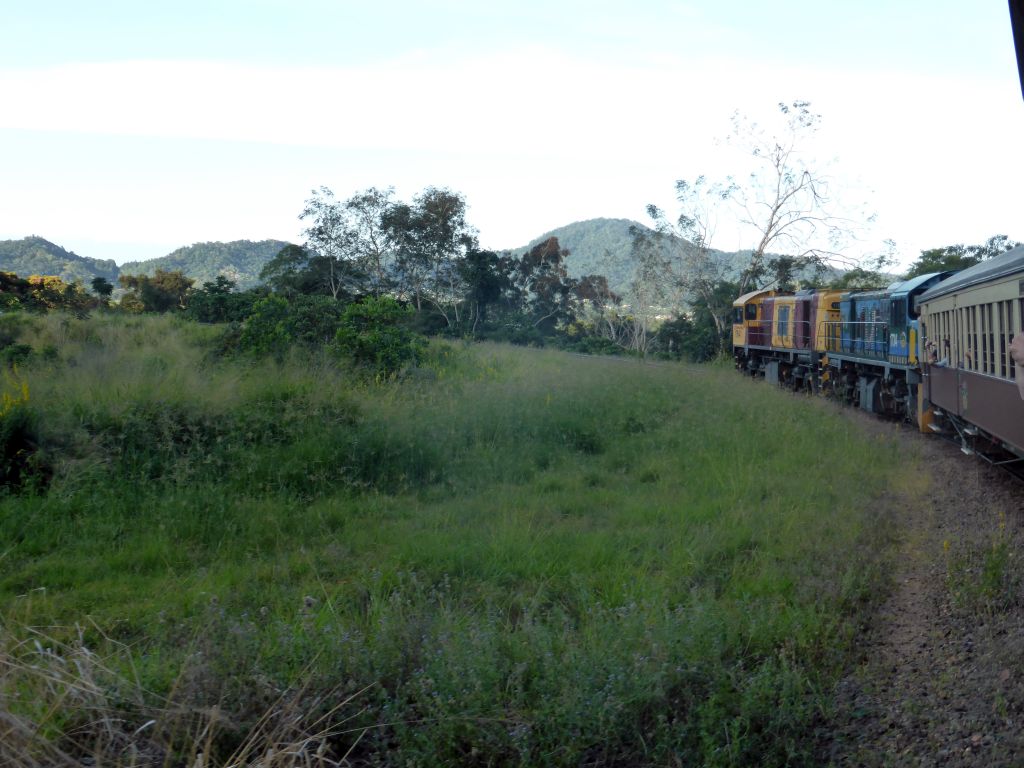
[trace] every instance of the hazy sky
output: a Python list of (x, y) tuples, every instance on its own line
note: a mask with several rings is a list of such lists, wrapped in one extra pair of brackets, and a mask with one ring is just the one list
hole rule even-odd
[[(877, 224), (852, 257), (894, 238), (906, 264), (924, 247), (979, 241), (999, 232), (1024, 240), (1020, 187), (1024, 172), (1024, 112), (1006, 3), (1002, 0), (863, 0), (859, 3), (801, 0), (775, 2), (543, 0), (430, 0), (381, 3), (316, 0), (178, 0), (172, 3), (59, 0), (37, 3), (4, 1), (0, 21), (0, 239), (39, 234), (85, 256), (124, 260), (155, 257), (197, 241), (276, 238), (301, 241), (300, 209), (311, 190), (324, 184), (342, 198), (369, 186), (393, 186), (404, 199), (432, 184), (464, 193), (484, 247), (511, 248), (570, 221), (605, 216), (644, 220), (647, 202), (673, 209), (674, 180), (742, 171), (746, 159), (721, 143), (734, 110), (767, 121), (779, 101), (808, 100), (824, 118), (813, 151), (843, 197), (877, 212)], [(714, 245), (729, 250), (752, 245), (726, 225)]]

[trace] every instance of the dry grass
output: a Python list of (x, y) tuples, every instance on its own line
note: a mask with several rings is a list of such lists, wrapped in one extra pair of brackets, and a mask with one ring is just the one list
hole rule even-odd
[[(354, 732), (345, 726), (359, 713), (358, 695), (340, 696), (336, 690), (315, 694), (305, 689), (283, 691), (253, 727), (244, 732), (217, 708), (197, 709), (188, 705), (187, 697), (178, 697), (178, 686), (165, 698), (144, 689), (138, 680), (125, 677), (114, 669), (132, 668), (131, 649), (106, 638), (106, 646), (119, 649), (120, 659), (104, 658), (87, 647), (80, 631), (77, 641), (65, 644), (26, 626), (18, 628), (19, 640), (4, 626), (0, 630), (0, 765), (26, 768), (79, 768), (87, 766), (118, 768), (294, 768), (335, 768), (349, 765), (348, 758), (360, 740), (350, 741), (344, 754), (335, 754), (336, 736)], [(235, 747), (225, 755), (217, 755), (226, 734)]]

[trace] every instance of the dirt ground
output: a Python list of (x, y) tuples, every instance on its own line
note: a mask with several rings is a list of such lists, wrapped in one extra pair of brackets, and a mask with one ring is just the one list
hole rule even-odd
[(879, 421), (873, 429), (904, 432), (897, 437), (920, 455), (927, 486), (918, 489), (899, 510), (897, 556), (893, 562), (892, 593), (879, 607), (860, 638), (860, 661), (838, 687), (838, 709), (823, 726), (819, 746), (820, 765), (840, 766), (1024, 766), (1024, 483), (972, 456), (965, 456), (956, 444)]

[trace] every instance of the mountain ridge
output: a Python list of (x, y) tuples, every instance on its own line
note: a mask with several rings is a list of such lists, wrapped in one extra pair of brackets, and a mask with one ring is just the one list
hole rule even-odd
[(258, 285), (260, 269), (289, 243), (272, 239), (257, 241), (246, 240), (201, 242), (179, 248), (164, 256), (140, 261), (126, 262), (119, 266), (111, 259), (97, 259), (79, 255), (36, 234), (17, 240), (0, 240), (0, 271), (13, 272), (20, 276), (39, 275), (55, 275), (68, 283), (77, 282), (88, 284), (94, 277), (102, 277), (115, 284), (120, 274), (140, 274), (153, 275), (158, 268), (170, 271), (179, 270), (196, 281), (197, 286), (223, 275), (235, 281), (241, 290)]
[(212, 281), (222, 275), (234, 281), (240, 290), (253, 287), (259, 283), (259, 274), (264, 265), (277, 255), (289, 242), (271, 239), (255, 241), (244, 239), (229, 242), (207, 241), (181, 247), (164, 256), (141, 261), (126, 262), (120, 266), (121, 273), (153, 275), (159, 268), (168, 271), (181, 271), (188, 277), (195, 279), (197, 285)]
[(98, 276), (114, 281), (119, 273), (118, 265), (111, 259), (98, 259), (81, 256), (37, 235), (31, 235), (19, 240), (0, 240), (0, 271), (13, 272), (22, 277), (34, 275), (53, 275), (68, 283), (79, 281), (85, 283)]
[[(115, 283), (120, 274), (154, 274), (157, 269), (170, 271), (179, 270), (196, 281), (197, 286), (223, 275), (234, 281), (242, 290), (258, 285), (261, 268), (289, 243), (274, 239), (200, 242), (181, 247), (162, 257), (125, 263), (119, 266), (113, 261), (80, 256), (37, 235), (19, 240), (0, 241), (0, 271), (11, 271), (23, 276), (34, 274), (53, 274), (68, 282), (78, 281), (87, 284), (97, 275)], [(634, 271), (631, 228), (636, 227), (649, 231), (650, 227), (631, 219), (599, 217), (573, 222), (540, 235), (526, 245), (501, 251), (519, 255), (551, 237), (557, 237), (561, 247), (570, 251), (565, 264), (570, 276), (578, 278), (590, 274), (605, 275), (611, 289), (621, 294), (626, 293)], [(749, 259), (749, 251), (731, 253), (713, 250), (713, 255), (727, 263), (727, 273), (736, 277)], [(689, 246), (687, 241), (672, 237), (663, 245), (668, 251)]]

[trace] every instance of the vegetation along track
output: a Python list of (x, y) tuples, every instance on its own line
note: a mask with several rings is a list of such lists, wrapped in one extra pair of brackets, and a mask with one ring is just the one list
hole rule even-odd
[[(960, 452), (958, 445), (903, 430), (904, 440), (924, 473), (908, 480), (907, 495), (898, 508), (900, 538), (892, 575), (892, 590), (863, 631), (859, 643), (859, 661), (837, 687), (837, 711), (821, 726), (820, 763), (841, 766), (1009, 766), (1024, 763), (1024, 591), (1017, 563), (1024, 552), (1024, 496), (1018, 483), (996, 468)], [(852, 412), (850, 417), (881, 432), (895, 432), (898, 426)]]

